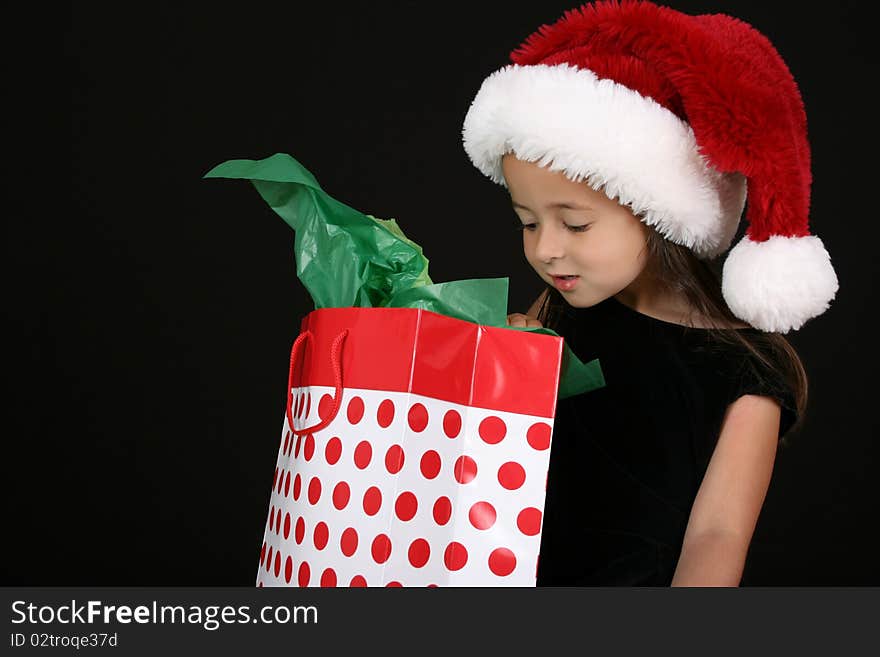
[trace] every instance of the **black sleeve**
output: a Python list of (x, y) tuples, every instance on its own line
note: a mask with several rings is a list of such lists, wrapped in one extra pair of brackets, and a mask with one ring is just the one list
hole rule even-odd
[(742, 359), (736, 375), (733, 379), (729, 397), (729, 404), (745, 394), (768, 396), (777, 400), (781, 405), (780, 438), (788, 431), (797, 419), (797, 408), (794, 393), (779, 375), (753, 357)]

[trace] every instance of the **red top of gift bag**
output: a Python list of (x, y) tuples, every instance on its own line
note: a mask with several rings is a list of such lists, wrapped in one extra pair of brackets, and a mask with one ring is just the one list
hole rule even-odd
[(300, 331), (311, 331), (312, 338), (305, 346), (294, 371), (293, 386), (313, 385), (334, 387), (336, 379), (331, 359), (331, 345), (340, 333), (348, 329), (342, 349), (341, 368), (343, 387), (413, 393), (466, 405), (550, 418), (554, 416), (564, 343), (561, 337), (480, 325), (417, 308), (362, 308), (346, 307), (317, 309), (304, 316)]

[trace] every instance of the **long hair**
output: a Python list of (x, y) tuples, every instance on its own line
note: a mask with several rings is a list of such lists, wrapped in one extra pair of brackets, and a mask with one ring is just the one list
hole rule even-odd
[[(803, 425), (808, 395), (808, 382), (805, 369), (797, 352), (784, 336), (777, 333), (761, 332), (754, 334), (728, 329), (739, 321), (726, 304), (722, 293), (719, 263), (700, 260), (687, 247), (676, 244), (662, 237), (651, 225), (649, 229), (646, 247), (648, 254), (647, 264), (662, 288), (679, 296), (684, 295), (692, 309), (708, 320), (710, 327), (705, 329), (710, 342), (737, 346), (752, 354), (771, 372), (782, 378), (794, 392), (798, 419), (779, 441), (780, 448), (788, 444), (788, 438), (800, 430)], [(554, 329), (567, 304), (557, 289), (549, 285), (538, 313), (538, 319), (545, 327)], [(754, 375), (763, 379), (762, 371), (753, 367)]]

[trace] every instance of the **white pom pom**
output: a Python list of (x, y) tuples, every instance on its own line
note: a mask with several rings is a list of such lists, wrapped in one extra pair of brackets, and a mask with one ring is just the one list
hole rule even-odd
[(802, 237), (774, 236), (763, 242), (754, 242), (746, 237), (737, 244), (728, 255), (724, 264), (722, 278), (723, 296), (734, 315), (756, 328), (768, 332), (786, 333), (790, 330), (797, 330), (808, 320), (823, 313), (838, 290), (838, 281), (828, 253), (818, 236), (811, 235)]

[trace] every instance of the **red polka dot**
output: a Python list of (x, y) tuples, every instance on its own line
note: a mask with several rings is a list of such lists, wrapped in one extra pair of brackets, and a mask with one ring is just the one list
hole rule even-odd
[(342, 451), (342, 443), (339, 437), (333, 436), (327, 443), (325, 450), (325, 458), (328, 464), (335, 465), (340, 459)]
[(274, 522), (275, 512), (274, 505), (271, 505), (270, 509), (269, 524), (269, 532), (274, 531)]
[(347, 417), (350, 424), (354, 425), (360, 422), (363, 417), (365, 408), (363, 400), (358, 396), (354, 396), (348, 404), (347, 413)]
[(385, 462), (386, 468), (390, 474), (397, 474), (402, 469), (404, 461), (404, 452), (400, 445), (394, 444), (386, 451)]
[(532, 425), (527, 432), (527, 441), (530, 446), (537, 450), (542, 451), (549, 448), (551, 437), (551, 428), (547, 423), (539, 422)]
[(424, 431), (428, 423), (428, 412), (424, 405), (420, 403), (415, 403), (410, 409), (408, 415), (408, 420), (411, 430), (417, 433)]
[(380, 427), (387, 428), (393, 421), (395, 413), (395, 408), (393, 403), (390, 399), (385, 399), (380, 404), (377, 411), (377, 421)]
[(478, 432), (483, 441), (489, 444), (496, 444), (503, 440), (507, 431), (506, 425), (502, 419), (496, 416), (490, 416), (483, 419), (479, 426)]
[(295, 535), (295, 540), (297, 544), (301, 544), (304, 538), (305, 530), (305, 523), (304, 519), (301, 515), (297, 520), (294, 531)]
[(266, 543), (264, 542), (262, 546), (262, 547), (260, 555), (260, 563), (264, 565), (266, 553)]
[(311, 504), (314, 505), (318, 502), (321, 494), (321, 485), (320, 481), (318, 477), (313, 477), (310, 481), (308, 491), (308, 499)]
[(315, 548), (322, 551), (327, 545), (329, 538), (329, 529), (326, 523), (322, 522), (318, 522), (315, 526), (313, 537)]
[(305, 445), (303, 451), (304, 457), (306, 461), (310, 461), (314, 453), (315, 449), (315, 439), (313, 434), (309, 433), (306, 437)]
[(362, 575), (357, 575), (352, 578), (350, 583), (350, 587), (366, 587), (367, 585), (366, 579)]
[(469, 512), (469, 519), (471, 523), (476, 529), (483, 530), (488, 529), (494, 525), (496, 521), (497, 515), (495, 508), (488, 502), (482, 501), (472, 505)]
[(462, 420), (460, 415), (455, 409), (451, 409), (446, 412), (443, 421), (443, 427), (445, 435), (450, 438), (455, 438), (459, 435), (462, 425)]
[(540, 531), (542, 518), (542, 514), (539, 509), (532, 507), (528, 507), (521, 510), (517, 517), (517, 526), (522, 533), (529, 536), (537, 535)]
[(396, 500), (395, 509), (398, 518), (403, 521), (409, 521), (415, 516), (418, 506), (417, 498), (413, 493), (408, 491), (400, 494)]
[(285, 564), (285, 579), (286, 583), (290, 583), (292, 577), (293, 565), (292, 556), (287, 556)]
[(261, 580), (258, 584), (258, 587), (263, 587), (263, 583)]
[(287, 539), (289, 538), (291, 523), (291, 517), (289, 513), (286, 512), (284, 522), (284, 538)]
[(270, 570), (272, 562), (273, 550), (273, 546), (270, 545), (269, 550), (267, 556), (266, 563), (265, 567), (267, 572)]
[(293, 416), (299, 418), (300, 416), (300, 412), (301, 404), (304, 400), (304, 394), (300, 394), (300, 392), (296, 392), (294, 396), (294, 403)]
[(280, 536), (281, 532), (282, 510), (279, 508), (276, 515), (276, 523), (275, 530), (276, 534)]
[(456, 460), (454, 468), (454, 476), (457, 481), (462, 484), (467, 484), (475, 478), (477, 473), (477, 467), (476, 463), (472, 458), (463, 455)]
[(306, 411), (305, 415), (308, 416), (310, 412), (311, 400), (311, 393), (310, 390), (307, 394), (307, 398)]
[(335, 571), (331, 568), (326, 568), (322, 574), (320, 582), (321, 587), (336, 587), (337, 583), (337, 577)]
[(438, 585), (433, 583), (427, 585), (427, 588), (438, 588)]
[(355, 447), (354, 458), (355, 465), (360, 469), (365, 469), (370, 463), (372, 456), (372, 447), (368, 441), (362, 441)]
[(272, 490), (276, 489), (279, 470), (277, 466), (273, 475)]
[(333, 396), (329, 394), (324, 394), (319, 401), (318, 410), (319, 417), (322, 421), (328, 418), (333, 408)]
[(389, 588), (394, 587), (402, 587), (401, 583), (397, 581), (391, 581), (385, 586)]
[(343, 531), (340, 541), (340, 549), (345, 556), (350, 557), (355, 553), (358, 545), (358, 536), (357, 532), (354, 528), (350, 527)]
[(466, 565), (468, 558), (468, 554), (466, 548), (460, 542), (450, 542), (447, 547), (444, 554), (444, 563), (449, 571), (454, 571), (459, 570)]
[(298, 434), (296, 440), (296, 442), (294, 452), (294, 459), (298, 458), (300, 452), (302, 441), (302, 434)]
[(344, 509), (348, 504), (350, 497), (350, 490), (349, 485), (343, 481), (337, 484), (334, 488), (333, 495), (333, 501), (334, 507), (338, 510)]
[(282, 454), (287, 454), (288, 448), (290, 441), (291, 434), (289, 430), (288, 430), (284, 438), (282, 450)]
[(503, 464), (498, 471), (498, 481), (505, 489), (514, 490), (522, 486), (525, 480), (525, 471), (519, 463), (511, 461)]
[(430, 546), (426, 540), (420, 538), (412, 542), (408, 551), (408, 558), (413, 567), (420, 568), (426, 564), (430, 555)]
[(303, 561), (300, 565), (298, 573), (298, 582), (300, 587), (305, 587), (309, 585), (310, 577), (310, 568), (307, 562)]
[(281, 556), (280, 551), (276, 551), (275, 556), (274, 573), (277, 578), (280, 574), (281, 568)]
[(499, 576), (507, 576), (516, 568), (516, 558), (513, 552), (506, 548), (496, 548), (490, 555), (488, 561), (489, 567), (492, 572)]
[(363, 508), (366, 514), (372, 516), (379, 512), (382, 501), (381, 491), (377, 487), (373, 486), (365, 491), (363, 499)]
[(298, 472), (294, 478), (293, 487), (293, 498), (295, 501), (299, 499), (299, 497), (301, 490), (301, 486), (302, 482), (301, 480), (301, 476)]
[(377, 564), (382, 564), (389, 559), (391, 551), (391, 543), (389, 537), (384, 534), (379, 534), (374, 539), (372, 543), (371, 550), (372, 555)]
[(435, 502), (433, 506), (433, 517), (438, 525), (444, 525), (450, 520), (452, 509), (452, 505), (449, 498), (445, 496), (440, 496)]
[(428, 450), (423, 455), (420, 462), (420, 470), (424, 477), (428, 479), (434, 479), (438, 474), (441, 468), (441, 459), (439, 454), (434, 450)]
[(285, 496), (289, 496), (290, 486), (291, 481), (290, 474), (289, 470), (286, 474), (285, 478), (284, 493)]

